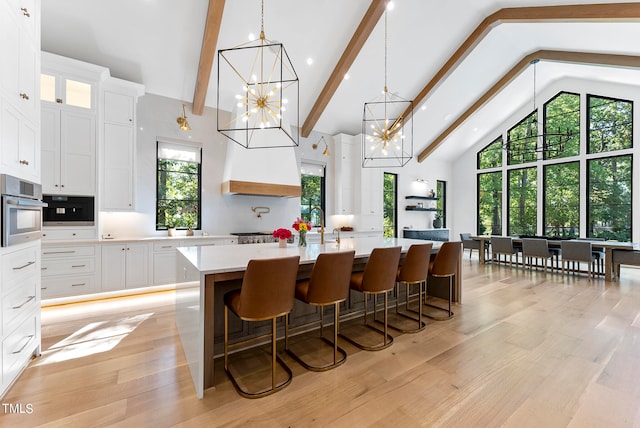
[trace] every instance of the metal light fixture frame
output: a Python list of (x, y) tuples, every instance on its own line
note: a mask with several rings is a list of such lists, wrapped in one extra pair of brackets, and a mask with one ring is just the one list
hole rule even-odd
[(180, 129), (184, 131), (189, 131), (192, 129), (191, 128), (187, 120), (187, 118), (185, 112), (185, 104), (182, 104), (182, 116), (178, 117), (176, 120), (179, 125)]
[(324, 143), (325, 148), (324, 149), (322, 153), (325, 156), (330, 156), (330, 152), (327, 144), (323, 136), (321, 136), (320, 140), (316, 143), (312, 144), (312, 147), (315, 151), (319, 146), (320, 142)]
[[(256, 40), (228, 49), (218, 50), (217, 107), (217, 130), (231, 140), (248, 149), (257, 148), (293, 147), (299, 146), (299, 80), (294, 67), (282, 43), (267, 40), (264, 34), (264, 0), (262, 6), (262, 20), (260, 37)], [(238, 93), (233, 101), (235, 105), (224, 106), (221, 96), (222, 88), (238, 88)], [(225, 113), (230, 111), (231, 115), (230, 120)]]
[[(519, 160), (524, 163), (528, 154), (537, 153), (542, 153), (545, 157), (550, 154), (557, 154), (561, 153), (565, 150), (565, 146), (574, 136), (571, 129), (563, 130), (557, 128), (556, 132), (548, 131), (544, 125), (542, 134), (538, 134), (538, 122), (539, 112), (536, 103), (536, 66), (540, 59), (536, 59), (530, 62), (533, 66), (533, 111), (537, 114), (536, 119), (532, 120), (530, 125), (535, 124), (536, 135), (526, 132), (522, 136), (518, 135), (513, 139), (508, 131), (506, 141), (507, 142), (503, 142), (503, 150), (506, 151), (510, 160)], [(516, 144), (525, 141), (530, 141), (534, 139), (536, 143), (535, 148), (525, 148), (520, 144)], [(532, 127), (527, 127), (528, 132)]]
[(401, 167), (407, 164), (413, 157), (413, 101), (405, 99), (389, 91), (387, 85), (387, 13), (385, 9), (384, 22), (384, 89), (381, 97), (364, 104), (362, 127), (362, 168), (382, 168)]

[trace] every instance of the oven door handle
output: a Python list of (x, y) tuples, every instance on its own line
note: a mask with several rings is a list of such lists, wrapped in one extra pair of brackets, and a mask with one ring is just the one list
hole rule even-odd
[(48, 207), (48, 203), (42, 202), (42, 201), (27, 199), (20, 199), (6, 198), (6, 204), (9, 205), (15, 206), (32, 207)]

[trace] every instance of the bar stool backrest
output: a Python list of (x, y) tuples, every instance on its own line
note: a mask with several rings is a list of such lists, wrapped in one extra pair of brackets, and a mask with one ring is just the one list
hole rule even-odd
[(411, 283), (416, 282), (425, 281), (427, 277), (433, 243), (428, 243), (426, 244), (415, 244), (410, 246), (405, 257), (397, 278), (399, 281)]
[(401, 252), (401, 246), (396, 247), (376, 248), (373, 249), (367, 262), (363, 273), (362, 286), (364, 291), (375, 293), (393, 289), (395, 284)]
[(314, 265), (309, 282), (309, 288), (307, 294), (307, 300), (312, 303), (325, 304), (342, 301), (348, 297), (351, 274), (353, 269), (353, 264), (355, 251), (345, 251), (333, 253), (323, 253), (318, 256)]
[(569, 241), (562, 241), (561, 244), (562, 258), (565, 260), (591, 262), (593, 257), (592, 252), (592, 246), (591, 242), (574, 240)]
[(434, 262), (431, 268), (430, 274), (436, 276), (445, 276), (454, 275), (457, 271), (457, 267), (461, 254), (462, 247), (461, 242), (452, 241), (450, 242), (444, 242), (441, 246), (434, 260)]
[(250, 260), (244, 275), (241, 289), (239, 306), (237, 315), (243, 319), (256, 320), (269, 319), (275, 316), (281, 316), (291, 311), (293, 307), (294, 301), (296, 278), (299, 265), (299, 255), (290, 257)]

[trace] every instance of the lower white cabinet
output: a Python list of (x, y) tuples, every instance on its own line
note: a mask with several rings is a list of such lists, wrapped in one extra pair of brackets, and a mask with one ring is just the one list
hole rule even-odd
[(40, 355), (40, 286), (41, 282), (40, 273), (40, 241), (0, 249), (0, 275), (1, 279), (0, 296), (0, 365), (2, 372), (0, 379), (0, 397), (2, 397), (20, 373), (27, 365), (32, 355)]
[(125, 243), (102, 245), (101, 253), (101, 291), (107, 291), (143, 287), (151, 285), (149, 271), (149, 245), (146, 243), (141, 243), (123, 242)]
[(42, 248), (42, 279), (41, 290), (42, 298), (53, 298), (92, 293), (98, 291), (95, 286), (97, 273), (96, 260), (96, 245), (60, 245), (58, 246), (46, 246)]

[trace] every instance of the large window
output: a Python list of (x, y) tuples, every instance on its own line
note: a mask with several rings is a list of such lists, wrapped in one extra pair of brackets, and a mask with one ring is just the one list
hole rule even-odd
[(570, 238), (579, 237), (580, 215), (580, 162), (564, 163), (544, 166), (544, 235), (549, 236), (558, 236)]
[(502, 166), (502, 151), (503, 153), (502, 142), (503, 144), (502, 136), (500, 136), (487, 146), (478, 153), (477, 158), (478, 169), (485, 169), (494, 168)]
[(301, 169), (301, 216), (304, 220), (309, 221), (316, 227), (320, 226), (323, 220), (319, 210), (313, 210), (314, 207), (320, 207), (324, 213), (325, 209), (325, 166), (321, 165), (303, 162)]
[(156, 229), (161, 230), (173, 227), (184, 229), (190, 228), (195, 229), (201, 229), (201, 149), (191, 146), (171, 143), (157, 142), (157, 187), (156, 210)]
[(478, 224), (477, 226), (478, 234), (483, 235), (487, 234), (502, 235), (502, 171), (498, 172), (482, 173), (478, 175)]
[(623, 241), (631, 241), (631, 222), (632, 160), (631, 155), (588, 160), (588, 236)]
[(442, 220), (442, 227), (445, 228), (447, 227), (447, 219), (446, 206), (447, 190), (446, 181), (437, 180), (436, 185), (436, 194), (438, 198), (436, 202), (436, 206), (437, 212), (440, 216)]
[[(546, 103), (544, 105), (544, 126), (545, 134), (549, 133), (551, 136), (545, 136), (545, 145), (551, 149), (543, 154), (546, 159), (552, 159), (569, 157), (579, 155), (580, 151), (580, 96), (576, 94), (561, 92)], [(568, 142), (561, 141), (561, 137), (553, 134), (560, 134), (570, 130), (572, 137)]]
[(397, 237), (397, 174), (389, 173), (384, 172), (383, 191), (383, 213), (384, 211), (383, 227), (384, 237)]
[(508, 234), (529, 235), (536, 235), (537, 213), (537, 168), (526, 168), (510, 170), (508, 174), (508, 202), (509, 206), (508, 217)]
[(588, 153), (600, 153), (617, 150), (632, 148), (632, 142), (633, 104), (629, 101), (619, 100), (591, 95), (587, 95), (588, 111)]

